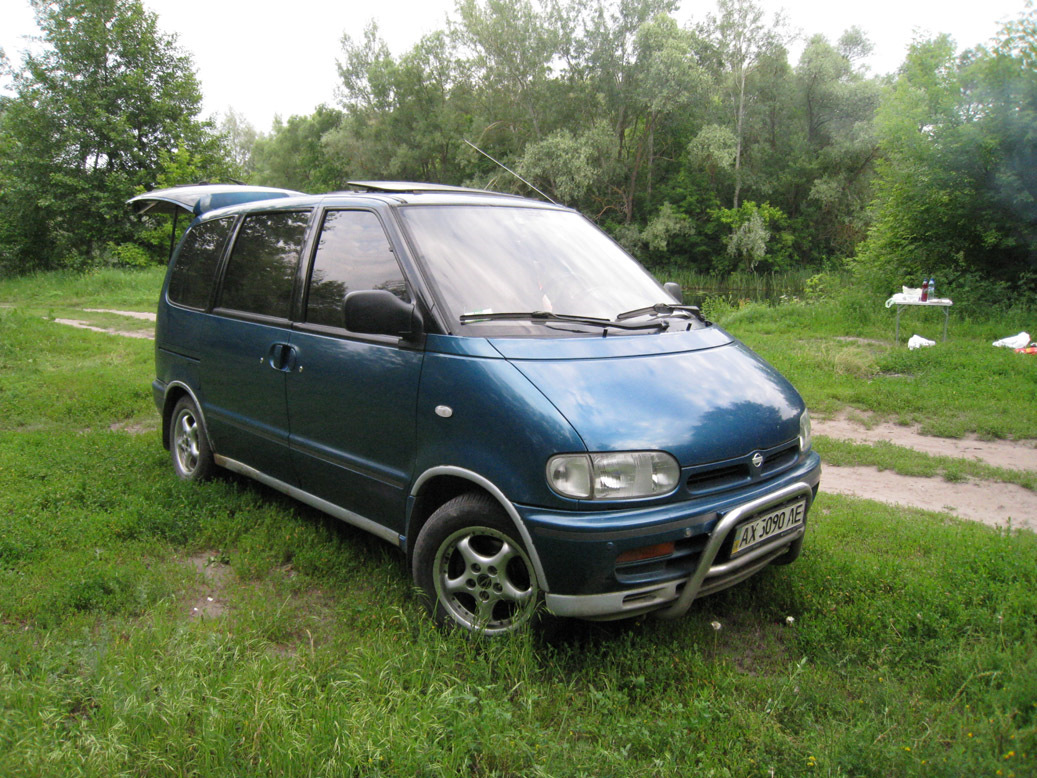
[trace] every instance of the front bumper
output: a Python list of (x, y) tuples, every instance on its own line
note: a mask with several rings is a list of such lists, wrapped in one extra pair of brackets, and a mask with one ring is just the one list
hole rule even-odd
[[(666, 607), (664, 614), (675, 616), (687, 610), (692, 600), (740, 583), (786, 553), (804, 536), (806, 523), (733, 560), (729, 558), (731, 530), (753, 515), (805, 498), (808, 513), (820, 479), (820, 459), (812, 452), (802, 463), (773, 481), (707, 502), (679, 502), (657, 507), (594, 514), (553, 516), (518, 507), (531, 533), (549, 585), (544, 599), (548, 610), (556, 615), (601, 620), (625, 618)], [(629, 566), (617, 565), (616, 558), (625, 551), (671, 541), (676, 551), (666, 558)]]

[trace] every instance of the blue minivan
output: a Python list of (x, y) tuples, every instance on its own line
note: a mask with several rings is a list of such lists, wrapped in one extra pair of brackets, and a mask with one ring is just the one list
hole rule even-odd
[(384, 539), (402, 550), (437, 622), (487, 634), (511, 632), (528, 624), (541, 607), (558, 616), (609, 621), (650, 612), (669, 618), (685, 613), (695, 598), (732, 586), (771, 564), (787, 564), (799, 556), (811, 504), (819, 486), (820, 460), (811, 448), (810, 419), (800, 395), (773, 367), (681, 299), (677, 285), (663, 285), (579, 212), (547, 203), (485, 191), (407, 182), (352, 182), (353, 191), (316, 195), (244, 186), (195, 186), (152, 191), (129, 201), (138, 212), (190, 213), (194, 218), (173, 253), (158, 306), (154, 395), (175, 470), (183, 479), (204, 479), (217, 467), (244, 474)]

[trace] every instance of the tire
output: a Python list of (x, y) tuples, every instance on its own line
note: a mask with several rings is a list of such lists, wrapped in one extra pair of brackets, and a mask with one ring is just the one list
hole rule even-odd
[(174, 408), (171, 420), (169, 435), (170, 450), (174, 469), (181, 480), (202, 481), (208, 479), (213, 473), (215, 466), (210, 445), (197, 407), (192, 399), (185, 396), (178, 401)]
[(522, 630), (532, 622), (538, 608), (540, 591), (533, 565), (512, 524), (497, 502), (483, 494), (469, 493), (454, 498), (435, 511), (421, 531), (415, 544), (412, 566), (414, 581), (424, 592), (430, 613), (438, 625), (458, 627), (475, 634), (498, 635)]

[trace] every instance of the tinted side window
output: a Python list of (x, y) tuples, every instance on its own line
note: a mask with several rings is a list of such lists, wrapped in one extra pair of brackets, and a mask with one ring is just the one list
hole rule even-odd
[(307, 300), (306, 322), (343, 327), (343, 305), (346, 294), (352, 291), (378, 289), (387, 290), (406, 301), (410, 299), (402, 274), (380, 222), (375, 214), (367, 211), (329, 211), (325, 217), (312, 269)]
[(225, 272), (220, 303), (221, 307), (282, 318), (289, 317), (293, 281), (309, 217), (309, 212), (280, 212), (247, 216), (239, 230)]
[(188, 231), (184, 239), (171, 274), (168, 291), (169, 299), (178, 304), (203, 310), (208, 305), (215, 271), (233, 222), (233, 219), (221, 219), (200, 224)]

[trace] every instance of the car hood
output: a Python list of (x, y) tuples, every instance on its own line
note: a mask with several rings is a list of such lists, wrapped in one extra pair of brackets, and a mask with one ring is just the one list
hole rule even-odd
[(493, 347), (529, 379), (571, 423), (590, 451), (629, 450), (668, 450), (684, 467), (736, 458), (757, 450), (780, 445), (796, 438), (804, 402), (788, 381), (751, 350), (716, 327), (691, 332), (644, 337), (576, 339), (559, 351), (559, 341), (535, 340), (491, 340)]

